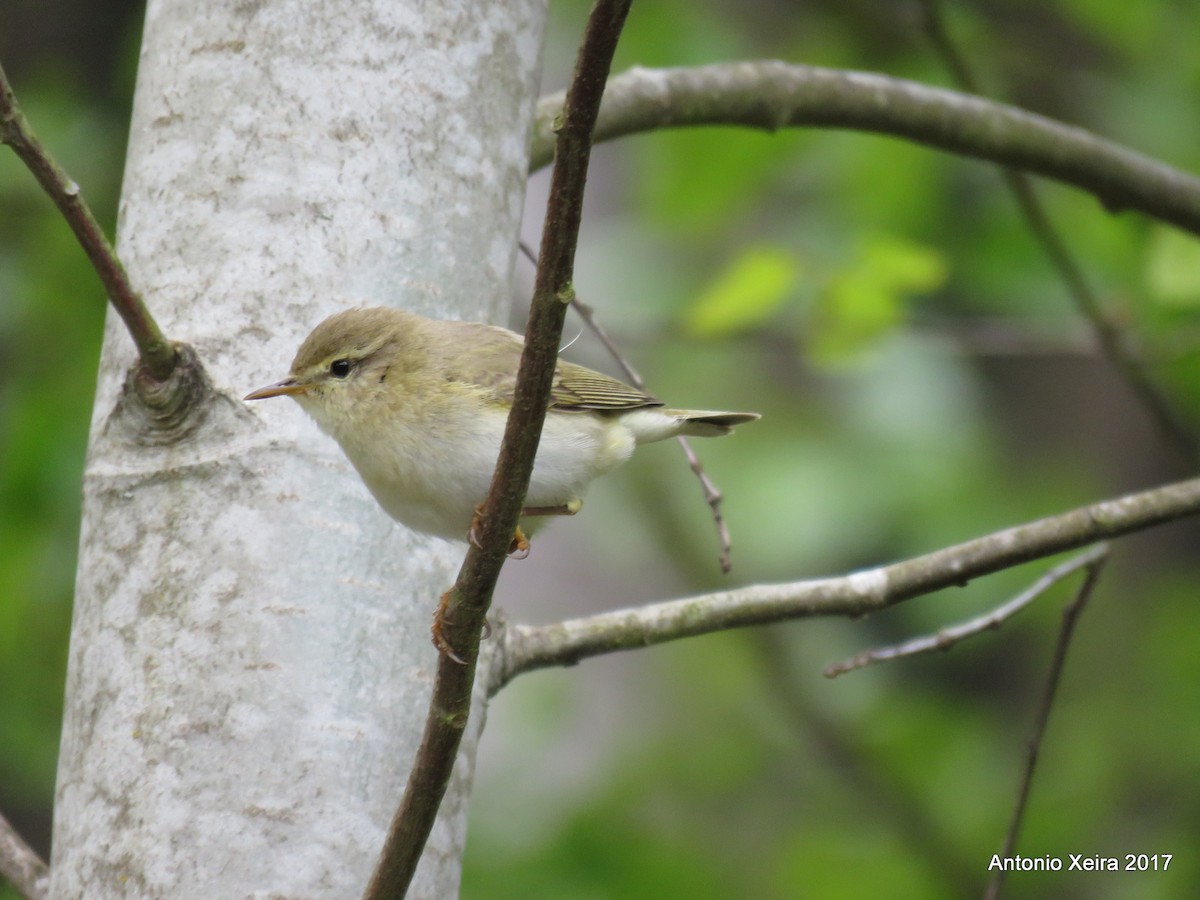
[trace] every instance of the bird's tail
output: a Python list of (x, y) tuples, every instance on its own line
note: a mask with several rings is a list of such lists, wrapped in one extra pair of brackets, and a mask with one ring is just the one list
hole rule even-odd
[(678, 433), (685, 436), (706, 437), (729, 435), (736, 426), (760, 419), (760, 414), (755, 413), (685, 410), (663, 410), (665, 414), (677, 416), (682, 425)]
[(760, 415), (756, 413), (686, 410), (661, 407), (645, 407), (622, 412), (619, 419), (632, 433), (637, 444), (654, 442), (680, 435), (702, 437), (712, 437), (730, 434), (736, 426), (759, 419)]

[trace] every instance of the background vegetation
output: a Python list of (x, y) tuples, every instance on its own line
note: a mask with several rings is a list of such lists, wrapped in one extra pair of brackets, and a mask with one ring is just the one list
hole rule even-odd
[[(680, 456), (669, 446), (652, 448), (592, 491), (585, 514), (540, 536), (528, 561), (507, 567), (498, 602), (514, 619), (541, 621), (719, 586), (831, 574), (916, 553), (1191, 471), (1105, 362), (994, 168), (887, 139), (812, 129), (767, 135), (725, 128), (637, 136), (596, 152), (576, 283), (658, 394), (681, 405), (758, 409), (764, 422), (697, 448), (723, 490), (734, 539), (734, 574), (720, 576), (708, 514)], [(976, 892), (1005, 831), (1024, 745), (1069, 586), (1061, 586), (1004, 629), (942, 654), (823, 680), (821, 668), (860, 649), (930, 630), (996, 604), (1032, 582), (1046, 566), (1035, 564), (859, 622), (814, 622), (714, 636), (519, 679), (494, 702), (480, 758), (463, 896), (468, 898), (641, 897), (949, 896)], [(44, 853), (47, 849), (79, 515), (79, 493), (104, 305), (102, 292), (70, 233), (13, 155), (0, 153), (0, 808)], [(1047, 737), (1020, 851), (1029, 855), (1175, 853), (1168, 873), (1013, 876), (1014, 897), (1178, 897), (1200, 881), (1200, 716), (1196, 716), (1197, 525), (1183, 522), (1121, 543), (1080, 626)], [(1200, 173), (1200, 9), (1176, 2), (974, 0), (945, 5), (948, 27), (992, 95), (1094, 131), (1183, 169)], [(0, 56), (38, 132), (113, 226), (142, 4), (20, 0), (0, 6)], [(633, 7), (615, 69), (759, 58), (866, 69), (953, 86), (910, 3), (644, 0)], [(1095, 291), (1186, 421), (1200, 431), (1200, 254), (1193, 239), (1133, 216), (1114, 217), (1081, 193), (1042, 184), (1039, 191)], [(587, 5), (555, 0), (546, 89), (564, 85)], [(533, 182), (526, 233), (539, 226), (541, 180)], [(604, 359), (585, 336), (569, 355), (597, 365)]]

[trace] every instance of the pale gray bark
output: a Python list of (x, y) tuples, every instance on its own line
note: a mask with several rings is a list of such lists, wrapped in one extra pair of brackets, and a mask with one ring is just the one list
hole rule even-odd
[[(419, 738), (435, 655), (429, 639), (430, 616), (461, 559), (461, 547), (411, 535), (383, 516), (333, 444), (288, 400), (245, 407), (238, 397), (285, 374), (297, 343), (325, 314), (355, 303), (388, 303), (431, 315), (499, 319), (507, 299), (523, 189), (544, 12), (543, 0), (476, 3), (151, 0), (148, 8), (121, 208), (118, 250), (167, 335), (195, 346), (215, 391), (198, 415), (165, 432), (148, 426), (123, 391), (134, 348), (111, 315), (100, 369), (85, 485), (84, 516), (56, 804), (52, 897), (353, 897), (365, 886)], [(411, 895), (448, 898), (457, 891), (472, 754), (483, 715), (478, 715)]]

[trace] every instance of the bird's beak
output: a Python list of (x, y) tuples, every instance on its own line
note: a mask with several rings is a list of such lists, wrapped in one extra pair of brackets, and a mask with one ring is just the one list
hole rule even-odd
[(243, 399), (245, 401), (265, 399), (278, 396), (301, 395), (307, 393), (310, 386), (293, 378), (288, 378), (273, 384), (257, 389), (246, 395)]

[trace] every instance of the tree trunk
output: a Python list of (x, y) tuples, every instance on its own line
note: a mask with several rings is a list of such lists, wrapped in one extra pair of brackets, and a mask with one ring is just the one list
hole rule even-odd
[[(445, 318), (496, 319), (508, 301), (544, 15), (544, 0), (474, 3), (149, 0), (121, 206), (119, 252), (166, 333), (194, 347), (212, 382), (212, 396), (185, 423), (151, 425), (125, 382), (135, 354), (115, 315), (109, 317), (92, 424), (53, 838), (52, 897), (355, 897), (365, 886), (419, 740), (435, 658), (429, 619), (461, 558), (461, 547), (410, 534), (384, 517), (334, 445), (288, 400), (246, 407), (238, 397), (285, 374), (301, 338), (326, 314), (356, 303), (386, 303)], [(471, 764), (482, 715), (478, 715), (411, 894), (442, 899), (457, 892)]]

